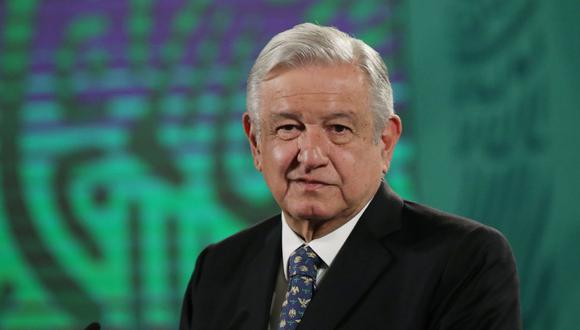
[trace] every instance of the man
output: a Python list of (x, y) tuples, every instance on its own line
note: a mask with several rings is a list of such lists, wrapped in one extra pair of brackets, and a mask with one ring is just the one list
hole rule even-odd
[(333, 28), (302, 24), (275, 36), (260, 53), (248, 79), (247, 113), (243, 115), (243, 125), (249, 141), (255, 166), (262, 174), (282, 213), (207, 248), (200, 254), (184, 298), (181, 322), (182, 329), (403, 329), (520, 329), (518, 279), (510, 248), (501, 234), (486, 226), (401, 199), (383, 182), (402, 128), (401, 121), (393, 110), (392, 93), (385, 66), (378, 54), (364, 43)]

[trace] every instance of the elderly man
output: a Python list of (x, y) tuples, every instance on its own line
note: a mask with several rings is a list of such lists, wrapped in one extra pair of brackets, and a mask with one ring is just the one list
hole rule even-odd
[(282, 212), (250, 228), (208, 247), (200, 254), (184, 298), (181, 322), (182, 329), (454, 329), (520, 329), (517, 273), (509, 245), (500, 233), (486, 226), (401, 199), (383, 181), (402, 129), (401, 120), (393, 111), (392, 92), (385, 66), (378, 53), (364, 43), (333, 28), (302, 24), (275, 36), (260, 53), (248, 79), (247, 112), (243, 117), (243, 126), (248, 138), (256, 169), (261, 172)]

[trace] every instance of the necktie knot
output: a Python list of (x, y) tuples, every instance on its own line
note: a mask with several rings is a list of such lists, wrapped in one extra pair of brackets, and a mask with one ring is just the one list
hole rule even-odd
[(315, 279), (318, 270), (322, 264), (322, 260), (308, 245), (303, 245), (297, 249), (290, 255), (288, 263), (288, 276), (291, 277), (298, 275), (301, 276), (307, 276), (313, 279)]

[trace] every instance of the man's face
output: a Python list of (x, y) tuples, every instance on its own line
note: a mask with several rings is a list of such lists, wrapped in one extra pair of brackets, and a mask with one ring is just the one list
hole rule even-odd
[(375, 193), (389, 164), (395, 144), (400, 134), (401, 127), (399, 118), (395, 116), (389, 120), (377, 142), (374, 138), (373, 116), (370, 108), (369, 87), (364, 74), (354, 65), (314, 65), (298, 68), (274, 70), (260, 86), (260, 133), (258, 137), (248, 114), (244, 114), (244, 126), (249, 138), (256, 168), (261, 171), (275, 199), (287, 216), (310, 221), (346, 220), (356, 214)]

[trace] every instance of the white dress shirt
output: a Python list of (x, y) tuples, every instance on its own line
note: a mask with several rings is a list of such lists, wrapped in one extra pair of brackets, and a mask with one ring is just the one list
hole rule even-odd
[(307, 243), (290, 228), (285, 217), (284, 212), (282, 212), (282, 256), (284, 275), (286, 280), (288, 280), (287, 267), (289, 257), (291, 253), (303, 244), (308, 245), (322, 260), (325, 264), (318, 271), (316, 281), (317, 285), (324, 275), (326, 271), (331, 265), (334, 259), (359, 220), (363, 213), (369, 205), (370, 200), (352, 219), (330, 233), (322, 237), (314, 239)]
[(370, 201), (356, 215), (340, 227), (325, 236), (313, 240), (307, 243), (289, 227), (283, 212), (281, 217), (282, 229), (282, 264), (278, 274), (272, 300), (270, 312), (270, 319), (268, 325), (268, 330), (278, 329), (279, 319), (281, 307), (287, 290), (288, 282), (287, 265), (290, 254), (303, 244), (307, 244), (322, 260), (325, 264), (317, 271), (316, 285), (318, 285), (340, 250), (362, 215), (370, 203)]

